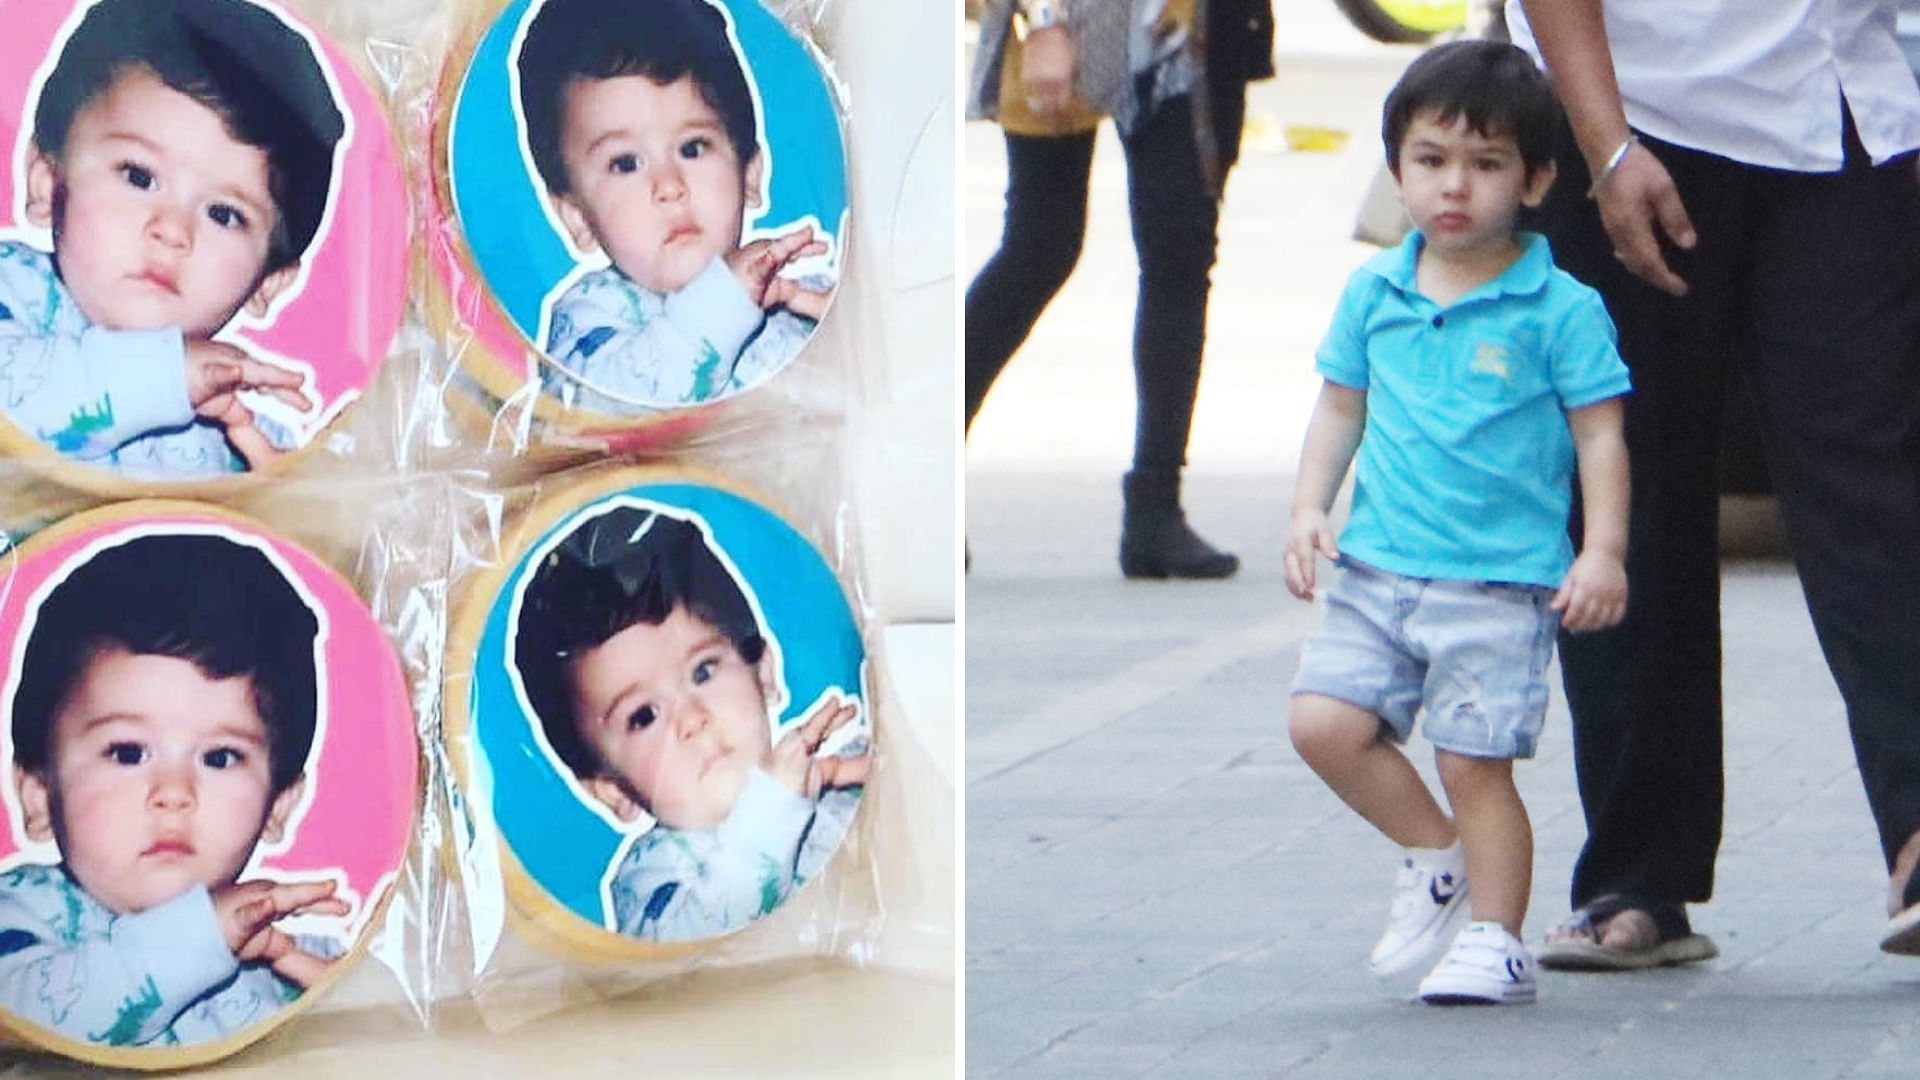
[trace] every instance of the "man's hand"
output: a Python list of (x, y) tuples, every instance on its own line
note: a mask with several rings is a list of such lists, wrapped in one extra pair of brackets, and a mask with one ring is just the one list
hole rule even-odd
[[(724, 260), (750, 301), (764, 310), (792, 301), (796, 294), (816, 295), (799, 288), (797, 283), (779, 277), (780, 272), (796, 259), (826, 253), (828, 244), (816, 237), (810, 226), (803, 226), (781, 236), (755, 240), (728, 253)], [(824, 296), (819, 307), (824, 310)]]
[(854, 719), (858, 713), (858, 704), (845, 697), (833, 696), (824, 701), (798, 726), (781, 737), (762, 762), (762, 769), (788, 789), (806, 798), (814, 798), (825, 788), (849, 786), (866, 781), (870, 755), (841, 758), (814, 758), (830, 734)]
[(1573, 633), (1607, 628), (1621, 622), (1626, 610), (1628, 583), (1623, 563), (1615, 556), (1588, 551), (1577, 557), (1565, 580), (1550, 604), (1551, 609), (1560, 613), (1563, 627)]
[(1660, 249), (1659, 234), (1683, 249), (1691, 249), (1698, 239), (1670, 174), (1654, 154), (1635, 142), (1612, 172), (1599, 182), (1594, 194), (1605, 229), (1614, 246), (1616, 257), (1636, 276), (1674, 297), (1686, 294), (1686, 282), (1668, 266)]
[(1317, 572), (1317, 555), (1324, 555), (1331, 560), (1339, 558), (1333, 529), (1327, 514), (1323, 511), (1295, 512), (1290, 529), (1285, 556), (1286, 583), (1291, 593), (1301, 600), (1313, 601)]
[(282, 918), (301, 913), (342, 916), (349, 914), (352, 907), (344, 900), (334, 896), (334, 881), (284, 883), (267, 880), (251, 880), (215, 889), (212, 893), (213, 906), (228, 946), (239, 962), (267, 960), (276, 971), (305, 988), (326, 968), (328, 961), (300, 951), (292, 938), (272, 925)]

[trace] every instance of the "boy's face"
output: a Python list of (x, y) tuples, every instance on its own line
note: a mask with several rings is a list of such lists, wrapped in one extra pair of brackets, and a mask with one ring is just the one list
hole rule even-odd
[(1501, 250), (1510, 243), (1521, 206), (1538, 206), (1555, 177), (1552, 165), (1528, 171), (1512, 135), (1487, 136), (1473, 130), (1462, 113), (1449, 124), (1440, 124), (1438, 111), (1425, 110), (1412, 117), (1401, 147), (1397, 187), (1414, 224), (1423, 231), (1429, 251), (1445, 255), (1462, 255)]
[(604, 250), (621, 274), (660, 295), (679, 291), (713, 260), (737, 248), (743, 227), (743, 207), (759, 205), (760, 155), (742, 164), (718, 113), (708, 105), (690, 76), (662, 86), (639, 74), (605, 79), (575, 79), (565, 90), (560, 146), (572, 192), (555, 199), (561, 219), (579, 250)]
[(732, 808), (750, 772), (771, 749), (767, 702), (769, 658), (750, 666), (727, 637), (708, 623), (677, 606), (659, 626), (637, 622), (571, 662), (575, 720), (584, 738), (605, 764), (608, 774), (587, 780), (587, 787), (623, 820), (634, 820), (644, 808), (664, 825), (686, 829), (716, 828)]
[(25, 828), (31, 839), (56, 841), (69, 872), (89, 894), (115, 913), (134, 913), (176, 897), (196, 883), (213, 889), (233, 882), (245, 867), (258, 839), (277, 842), (305, 781), (297, 782), (277, 797), (271, 794), (266, 729), (254, 706), (249, 678), (209, 679), (190, 661), (111, 648), (96, 653), (54, 716), (45, 775), (15, 769)]
[(277, 216), (265, 151), (233, 138), (218, 113), (168, 86), (147, 69), (127, 68), (76, 114), (58, 161), (36, 149), (29, 160), (27, 216), (32, 224), (52, 229), (60, 276), (87, 317), (108, 328), (126, 330), (177, 327), (190, 339), (208, 339), (244, 306), (261, 315), (296, 274), (292, 266), (262, 277)]

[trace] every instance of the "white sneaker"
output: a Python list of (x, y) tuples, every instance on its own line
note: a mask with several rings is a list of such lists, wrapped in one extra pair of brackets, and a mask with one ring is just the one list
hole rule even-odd
[(1459, 930), (1469, 912), (1469, 891), (1461, 848), (1458, 843), (1447, 849), (1408, 849), (1401, 869), (1397, 875), (1387, 928), (1369, 956), (1369, 968), (1380, 978), (1394, 978), (1428, 966)]
[(1527, 1004), (1536, 1000), (1536, 983), (1533, 959), (1523, 943), (1497, 922), (1474, 922), (1458, 935), (1447, 954), (1419, 986), (1419, 997), (1429, 1004)]

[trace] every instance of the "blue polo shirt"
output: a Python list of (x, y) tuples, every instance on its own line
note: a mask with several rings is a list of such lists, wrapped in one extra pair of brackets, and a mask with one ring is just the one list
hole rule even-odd
[(1358, 452), (1351, 519), (1339, 538), (1342, 553), (1405, 576), (1559, 586), (1574, 558), (1567, 530), (1575, 455), (1565, 412), (1628, 392), (1629, 375), (1617, 352), (1615, 330), (1598, 293), (1554, 266), (1545, 237), (1521, 232), (1522, 255), (1503, 273), (1443, 308), (1417, 291), (1414, 271), (1425, 238), (1416, 230), (1403, 244), (1373, 257), (1352, 275), (1316, 359), (1318, 372), (1330, 382), (1367, 392), (1366, 427)]

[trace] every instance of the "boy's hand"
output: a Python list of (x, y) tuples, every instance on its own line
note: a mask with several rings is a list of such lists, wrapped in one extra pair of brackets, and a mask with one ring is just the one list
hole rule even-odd
[(1301, 600), (1313, 601), (1317, 572), (1317, 555), (1325, 555), (1330, 561), (1339, 558), (1333, 527), (1325, 511), (1295, 512), (1285, 553), (1286, 582), (1291, 593)]
[(750, 301), (764, 310), (788, 301), (781, 297), (798, 289), (798, 284), (787, 282), (776, 288), (783, 280), (777, 275), (795, 259), (827, 253), (827, 244), (815, 236), (810, 226), (804, 226), (781, 236), (755, 240), (728, 253), (724, 259)]
[(302, 374), (254, 359), (235, 345), (217, 341), (188, 341), (185, 351), (188, 397), (200, 415), (217, 420), (228, 410), (228, 401), (237, 390), (253, 390), (268, 394), (304, 413), (312, 410), (313, 404), (304, 393)]
[(1593, 552), (1583, 552), (1578, 556), (1550, 606), (1561, 615), (1562, 626), (1569, 631), (1578, 632), (1602, 629), (1615, 625), (1624, 617), (1627, 598), (1627, 576), (1622, 561), (1616, 557)]
[(294, 971), (281, 973), (299, 983), (298, 973), (313, 971), (312, 964), (325, 962), (300, 952), (291, 937), (272, 925), (280, 919), (299, 913), (344, 916), (352, 910), (348, 902), (333, 895), (336, 887), (333, 881), (284, 883), (267, 880), (249, 880), (212, 890), (212, 902), (229, 948), (240, 962), (266, 960), (279, 970), (285, 962)]
[(807, 288), (792, 278), (777, 277), (769, 284), (763, 307), (770, 309), (779, 305), (798, 315), (817, 321), (822, 318), (831, 298), (831, 293)]
[(825, 701), (801, 724), (781, 737), (762, 762), (762, 769), (789, 790), (809, 799), (816, 797), (823, 788), (848, 786), (864, 782), (869, 768), (869, 756), (815, 759), (814, 755), (832, 732), (854, 719), (858, 713), (858, 704), (844, 697), (832, 697)]
[(187, 385), (189, 399), (199, 415), (222, 426), (230, 445), (246, 462), (250, 470), (260, 470), (282, 454), (256, 426), (254, 413), (238, 397), (237, 390), (253, 390), (266, 393), (305, 413), (313, 407), (303, 390), (301, 374), (258, 361), (230, 343), (214, 341), (189, 341), (186, 347)]

